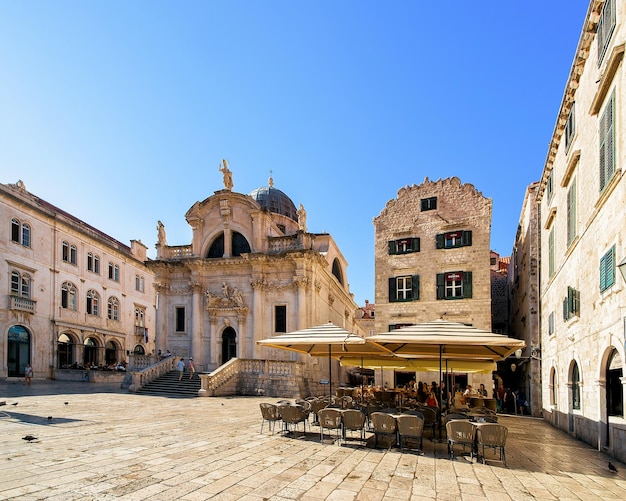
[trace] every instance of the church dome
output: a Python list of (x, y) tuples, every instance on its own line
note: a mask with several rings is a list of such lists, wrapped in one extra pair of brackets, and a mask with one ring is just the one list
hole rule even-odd
[(297, 222), (298, 219), (295, 206), (292, 200), (282, 191), (274, 187), (270, 179), (270, 186), (262, 187), (254, 190), (249, 194), (261, 207), (266, 209), (273, 213), (281, 214)]

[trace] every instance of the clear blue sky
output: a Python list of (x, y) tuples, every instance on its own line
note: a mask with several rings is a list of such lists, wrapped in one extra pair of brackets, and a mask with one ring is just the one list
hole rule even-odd
[(123, 242), (140, 238), (154, 258), (157, 220), (164, 221), (169, 245), (190, 244), (191, 230), (183, 216), (193, 204), (223, 187), (218, 165), (223, 157), (229, 160), (236, 192), (246, 193), (265, 185), (272, 169), (275, 186), (306, 207), (309, 232), (331, 232), (349, 263), (348, 278), (357, 303), (374, 300), (374, 230), (372, 221), (403, 186), (455, 175), (493, 199), (492, 248), (502, 255), (510, 255), (526, 186), (539, 178), (588, 5), (587, 0), (453, 1), (449, 2), (344, 0), (300, 1), (208, 1), (3, 1), (0, 9), (0, 183), (13, 183), (22, 178), (28, 190)]

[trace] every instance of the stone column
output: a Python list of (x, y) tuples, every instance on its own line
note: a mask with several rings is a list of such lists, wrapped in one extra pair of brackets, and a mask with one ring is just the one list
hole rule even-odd
[(214, 314), (210, 314), (210, 356), (211, 370), (218, 367), (219, 363), (218, 349), (217, 342), (217, 329), (218, 317)]
[(168, 323), (167, 310), (169, 307), (169, 286), (159, 283), (155, 283), (154, 286), (157, 296), (156, 318), (155, 325), (155, 350), (160, 350), (164, 354), (168, 348), (167, 331), (168, 333)]
[(204, 346), (202, 340), (202, 321), (204, 316), (202, 296), (203, 296), (204, 288), (199, 282), (195, 282), (191, 287), (193, 295), (192, 299), (191, 344), (190, 356), (191, 356), (198, 362), (203, 365), (207, 362), (207, 358), (204, 352)]

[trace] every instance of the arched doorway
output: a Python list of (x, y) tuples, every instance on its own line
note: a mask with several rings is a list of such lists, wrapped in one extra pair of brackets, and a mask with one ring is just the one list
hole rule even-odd
[(616, 416), (623, 417), (623, 386), (621, 380), (623, 373), (622, 362), (618, 351), (614, 348), (609, 355), (606, 371), (606, 390), (607, 412), (607, 416)]
[(74, 340), (67, 334), (64, 333), (59, 336), (57, 343), (57, 367), (62, 369), (71, 367), (74, 361)]
[(236, 335), (235, 331), (232, 327), (228, 327), (223, 331), (222, 338), (222, 364), (226, 363), (229, 360), (237, 356), (236, 349)]
[(581, 398), (580, 383), (581, 379), (578, 365), (576, 361), (573, 361), (571, 369), (569, 409), (568, 429), (570, 433), (575, 433), (574, 410), (581, 410)]
[(86, 338), (84, 342), (83, 363), (84, 367), (94, 367), (98, 365), (98, 346), (95, 340), (91, 338)]
[(105, 346), (105, 362), (106, 366), (114, 364), (118, 362), (117, 357), (117, 348), (116, 344), (112, 341), (108, 341)]
[(24, 369), (26, 364), (30, 362), (30, 334), (26, 328), (20, 325), (15, 325), (10, 328), (8, 332), (8, 346), (7, 359), (8, 377), (20, 377), (24, 376)]
[(139, 344), (134, 347), (133, 352), (134, 355), (145, 355), (145, 350), (143, 346)]

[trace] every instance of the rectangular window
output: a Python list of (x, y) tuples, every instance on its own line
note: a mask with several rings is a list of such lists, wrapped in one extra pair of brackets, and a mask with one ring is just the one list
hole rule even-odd
[(569, 114), (566, 122), (564, 134), (565, 140), (565, 148), (566, 152), (568, 151), (573, 139), (575, 131), (575, 103), (573, 103)]
[(551, 170), (547, 180), (546, 187), (546, 197), (548, 204), (552, 198), (554, 192), (553, 185), (553, 170)]
[(429, 197), (431, 198), (427, 198), (421, 199), (421, 211), (435, 210), (437, 207), (437, 197)]
[(11, 294), (15, 296), (19, 296), (20, 294), (20, 286), (21, 278), (19, 273), (15, 271), (13, 271), (11, 277)]
[(419, 275), (407, 276), (389, 278), (389, 302), (398, 302), (419, 300), (420, 293), (419, 290)]
[(93, 255), (92, 253), (88, 253), (87, 256), (87, 270), (89, 271), (93, 271)]
[(119, 266), (110, 262), (108, 266), (108, 278), (114, 281), (118, 282), (119, 280)]
[(69, 262), (74, 265), (78, 264), (77, 263), (77, 249), (75, 245), (71, 245), (70, 248)]
[(63, 241), (62, 244), (62, 259), (64, 262), (68, 262), (69, 260), (69, 243), (65, 241)]
[(548, 321), (548, 331), (549, 335), (555, 334), (554, 333), (555, 328), (554, 321), (554, 312), (552, 312), (549, 314)]
[(550, 231), (549, 235), (548, 244), (548, 276), (551, 277), (554, 275), (555, 269), (555, 246), (554, 248), (555, 242), (554, 232), (555, 230), (553, 226)]
[(453, 299), (472, 298), (472, 272), (464, 271), (459, 271), (455, 272), (452, 272), (437, 274), (436, 278), (437, 294), (437, 299)]
[(436, 248), (439, 249), (444, 248), (444, 249), (468, 246), (472, 245), (472, 230), (461, 230), (459, 231), (449, 232), (436, 235)]
[(606, 0), (605, 4), (603, 8), (597, 29), (598, 53), (598, 65), (601, 64), (610, 42), (612, 34), (616, 26), (615, 5), (615, 0)]
[(599, 271), (600, 279), (600, 292), (605, 291), (613, 285), (615, 281), (615, 261), (614, 257), (615, 253), (615, 246), (613, 246), (608, 252), (604, 254), (600, 261), (600, 267)]
[(23, 225), (22, 226), (22, 245), (26, 247), (30, 247), (30, 226), (26, 224), (25, 224)]
[(411, 237), (390, 241), (388, 243), (388, 254), (392, 255), (399, 254), (403, 254), (416, 252), (420, 252), (420, 239), (417, 237)]
[(278, 333), (287, 333), (287, 305), (276, 305), (274, 312), (274, 320), (275, 322), (274, 331)]
[(599, 166), (600, 188), (601, 193), (614, 175), (615, 169), (614, 120), (614, 106), (615, 96), (614, 91), (600, 119), (599, 128), (599, 136), (600, 147), (599, 156), (600, 164)]
[(567, 245), (569, 246), (574, 239), (577, 233), (577, 219), (576, 212), (577, 214), (576, 199), (576, 178), (574, 178), (571, 183), (567, 195)]
[(175, 307), (175, 331), (178, 332), (185, 332), (185, 307)]

